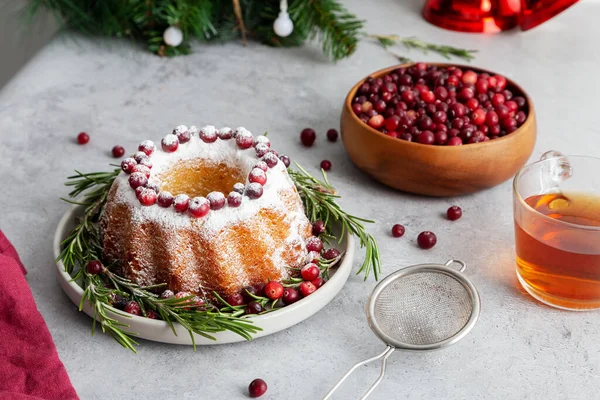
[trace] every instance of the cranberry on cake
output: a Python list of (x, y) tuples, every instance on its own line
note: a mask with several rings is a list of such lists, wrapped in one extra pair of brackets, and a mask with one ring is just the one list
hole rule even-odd
[(170, 290), (212, 297), (213, 291), (225, 296), (237, 293), (244, 287), (289, 278), (291, 269), (304, 267), (308, 258), (307, 241), (312, 235), (312, 226), (306, 216), (295, 185), (288, 175), (286, 165), (270, 147), (270, 140), (264, 136), (255, 137), (246, 129), (215, 128), (209, 125), (200, 129), (180, 125), (157, 146), (149, 140), (142, 141), (136, 154), (122, 162), (123, 172), (115, 179), (100, 220), (100, 229), (104, 260), (107, 264), (114, 263), (123, 276), (143, 286), (166, 283)]

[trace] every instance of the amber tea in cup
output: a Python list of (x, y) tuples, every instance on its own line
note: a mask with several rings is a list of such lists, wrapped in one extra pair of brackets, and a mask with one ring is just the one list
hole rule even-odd
[(600, 309), (600, 173), (600, 159), (582, 156), (567, 157), (555, 152), (548, 152), (537, 162), (523, 168), (515, 177), (513, 188), (517, 275), (522, 285), (533, 297), (549, 305), (570, 310)]

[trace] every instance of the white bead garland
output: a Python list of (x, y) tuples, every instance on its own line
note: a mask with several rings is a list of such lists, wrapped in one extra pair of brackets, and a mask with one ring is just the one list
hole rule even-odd
[(173, 47), (178, 47), (183, 41), (183, 33), (180, 28), (174, 26), (170, 26), (164, 31), (163, 35), (163, 39), (166, 44)]
[(294, 26), (292, 20), (291, 20), (287, 11), (287, 0), (282, 0), (280, 3), (280, 12), (277, 19), (274, 22), (273, 27), (274, 31), (278, 36), (282, 37), (286, 37), (290, 35), (293, 31)]

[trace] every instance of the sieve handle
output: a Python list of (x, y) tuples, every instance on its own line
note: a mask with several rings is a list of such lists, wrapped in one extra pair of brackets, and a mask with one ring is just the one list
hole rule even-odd
[(395, 349), (394, 347), (388, 345), (384, 352), (383, 352), (377, 356), (361, 361), (357, 363), (349, 369), (346, 373), (336, 384), (325, 396), (322, 400), (327, 400), (331, 398), (332, 395), (351, 374), (355, 370), (362, 365), (381, 359), (383, 359), (382, 361), (381, 372), (379, 378), (375, 382), (369, 389), (361, 399), (365, 399), (378, 385), (382, 380), (385, 373), (385, 368), (387, 359), (389, 356)]
[(460, 265), (459, 273), (460, 272), (464, 272), (466, 268), (466, 263), (460, 260), (450, 259), (452, 260), (448, 260), (444, 265), (448, 267), (453, 264), (457, 264)]

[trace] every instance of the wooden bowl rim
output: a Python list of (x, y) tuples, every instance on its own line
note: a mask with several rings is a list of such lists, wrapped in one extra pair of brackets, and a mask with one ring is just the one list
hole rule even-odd
[[(424, 146), (437, 149), (444, 148), (449, 149), (441, 151), (461, 151), (465, 145), (453, 146), (444, 146), (427, 145), (415, 142), (411, 142), (391, 137), (371, 127), (367, 124), (361, 121), (352, 110), (352, 100), (357, 91), (359, 86), (363, 83), (370, 77), (379, 77), (393, 70), (400, 68), (406, 68), (417, 64), (416, 62), (400, 64), (378, 70), (366, 76), (360, 80), (352, 87), (347, 96), (345, 102), (345, 107), (351, 116), (352, 120), (364, 127), (369, 131), (391, 142), (397, 142), (399, 146), (419, 146), (419, 148), (424, 148)], [(483, 142), (475, 143), (480, 149), (484, 146), (490, 147), (511, 139), (526, 132), (525, 125), (530, 123), (535, 116), (534, 108), (531, 99), (525, 90), (513, 80), (502, 75), (510, 85), (516, 88), (522, 93), (525, 98), (529, 108), (529, 112), (526, 119), (521, 126), (515, 131), (500, 138)], [(463, 69), (470, 69), (476, 72), (485, 72), (491, 75), (499, 75), (498, 73), (481, 68), (460, 64), (444, 63), (428, 62), (425, 64), (446, 67), (454, 66)]]

